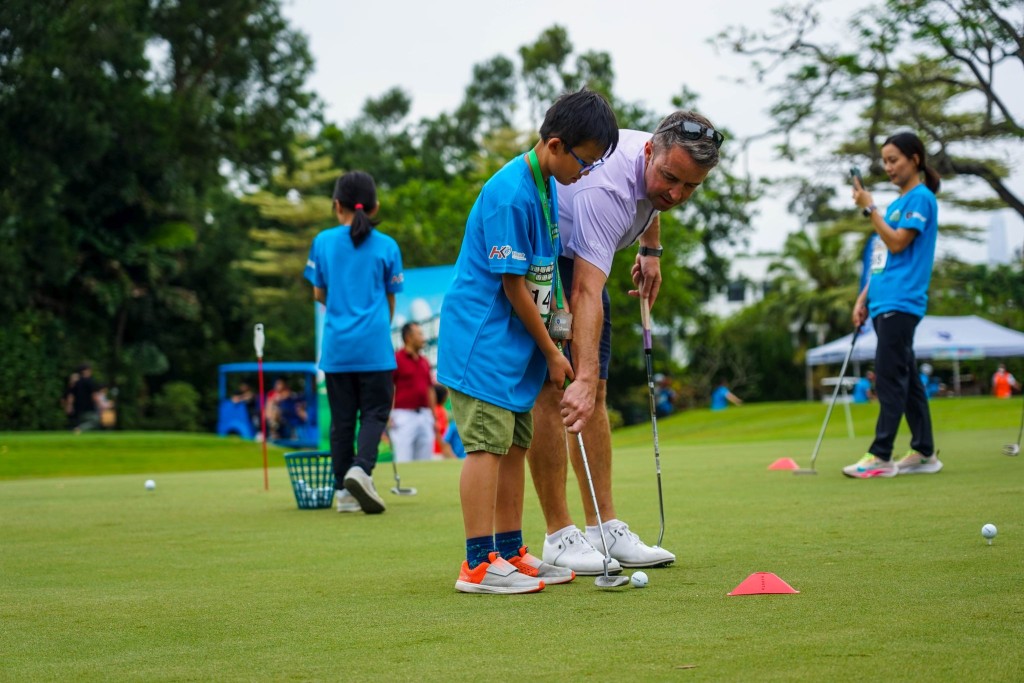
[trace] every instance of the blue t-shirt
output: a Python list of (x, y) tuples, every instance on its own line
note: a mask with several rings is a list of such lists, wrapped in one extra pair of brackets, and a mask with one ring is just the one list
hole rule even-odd
[[(547, 364), (538, 346), (512, 308), (502, 286), (502, 274), (524, 275), (542, 315), (549, 309), (555, 252), (531, 169), (523, 157), (519, 156), (509, 162), (484, 185), (469, 215), (452, 283), (444, 299), (440, 317), (437, 377), (444, 385), (485, 402), (516, 412), (530, 411), (547, 376)], [(555, 182), (549, 182), (548, 191), (552, 207), (558, 207)], [(550, 214), (557, 221), (557, 210)]]
[(326, 311), (319, 368), (324, 372), (369, 372), (394, 370), (396, 366), (391, 337), (390, 310), (386, 294), (401, 292), (404, 278), (400, 250), (394, 239), (374, 229), (359, 247), (354, 247), (350, 235), (350, 227), (344, 225), (323, 231), (314, 239), (304, 273), (305, 278), (314, 286), (326, 290)]
[(730, 392), (726, 386), (719, 386), (711, 393), (711, 410), (719, 410), (726, 409), (729, 404), (727, 396)]
[(938, 228), (938, 209), (935, 196), (924, 184), (920, 184), (889, 205), (884, 221), (893, 229), (911, 229), (919, 233), (906, 249), (897, 254), (890, 253), (881, 239), (876, 240), (871, 262), (871, 277), (868, 294), (869, 315), (874, 318), (883, 313), (897, 311), (923, 317), (927, 307), (927, 294), (933, 266)]
[(861, 377), (854, 386), (852, 397), (853, 403), (861, 404), (870, 402), (871, 381), (866, 377)]

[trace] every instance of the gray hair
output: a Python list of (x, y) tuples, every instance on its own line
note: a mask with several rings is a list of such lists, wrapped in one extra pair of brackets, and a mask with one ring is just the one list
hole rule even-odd
[(707, 169), (715, 167), (720, 161), (719, 151), (710, 137), (703, 136), (696, 140), (687, 139), (683, 136), (676, 125), (684, 121), (692, 121), (714, 131), (714, 125), (705, 117), (695, 112), (687, 110), (680, 110), (671, 114), (660, 122), (652, 139), (655, 155), (673, 146), (677, 146), (685, 150), (699, 167)]

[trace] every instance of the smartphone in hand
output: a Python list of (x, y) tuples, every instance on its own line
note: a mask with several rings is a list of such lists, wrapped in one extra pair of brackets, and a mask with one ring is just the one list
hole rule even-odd
[(857, 189), (864, 189), (864, 185), (862, 176), (859, 167), (854, 166), (850, 170), (850, 176), (854, 184)]

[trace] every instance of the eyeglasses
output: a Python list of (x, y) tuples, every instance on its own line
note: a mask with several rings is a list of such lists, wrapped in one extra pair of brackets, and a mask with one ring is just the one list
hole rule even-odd
[(580, 172), (583, 173), (589, 172), (601, 166), (605, 161), (604, 157), (590, 164), (588, 164), (573, 152), (572, 148), (567, 146), (565, 147), (580, 166)]
[(678, 134), (685, 139), (695, 141), (703, 137), (711, 138), (716, 149), (720, 148), (724, 140), (724, 135), (715, 129), (690, 120), (684, 120), (667, 124), (656, 130), (655, 135), (675, 127)]

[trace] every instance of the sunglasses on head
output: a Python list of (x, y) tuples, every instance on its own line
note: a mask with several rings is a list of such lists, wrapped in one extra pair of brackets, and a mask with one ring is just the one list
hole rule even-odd
[(686, 140), (696, 141), (703, 137), (711, 138), (716, 149), (720, 148), (724, 140), (724, 135), (715, 129), (691, 120), (683, 120), (676, 122), (667, 124), (659, 128), (655, 134), (657, 134), (675, 128), (677, 133)]

